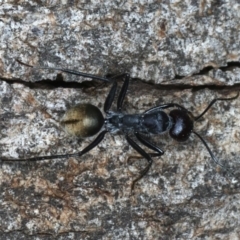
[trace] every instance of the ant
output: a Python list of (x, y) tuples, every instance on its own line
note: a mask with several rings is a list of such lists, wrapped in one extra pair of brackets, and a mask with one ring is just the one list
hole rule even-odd
[[(195, 116), (183, 106), (175, 103), (168, 103), (153, 107), (142, 113), (138, 114), (126, 114), (122, 112), (122, 107), (124, 99), (126, 95), (130, 79), (130, 74), (123, 74), (124, 82), (121, 88), (117, 101), (117, 111), (115, 112), (110, 110), (117, 90), (117, 82), (109, 79), (105, 77), (101, 77), (77, 71), (62, 68), (40, 67), (36, 67), (23, 63), (18, 60), (19, 63), (35, 69), (42, 69), (59, 70), (66, 73), (102, 81), (112, 83), (112, 86), (105, 101), (103, 109), (106, 115), (105, 118), (99, 108), (91, 104), (79, 104), (71, 108), (65, 113), (60, 122), (69, 133), (81, 138), (90, 137), (100, 132), (93, 142), (79, 152), (71, 154), (43, 156), (21, 159), (2, 159), (3, 162), (16, 161), (39, 161), (60, 158), (79, 157), (85, 154), (98, 145), (104, 138), (107, 132), (114, 133), (121, 132), (125, 137), (130, 146), (138, 152), (143, 157), (147, 160), (148, 164), (140, 173), (138, 177), (132, 182), (131, 190), (133, 190), (135, 183), (145, 176), (148, 172), (153, 162), (152, 158), (163, 155), (165, 152), (145, 137), (168, 132), (173, 139), (179, 142), (183, 142), (189, 139), (192, 132), (202, 141), (214, 162), (226, 170), (229, 170), (219, 162), (210, 149), (207, 143), (198, 133), (193, 130), (194, 126), (194, 122), (199, 120), (217, 101), (227, 101), (237, 99), (240, 93), (231, 98), (219, 98), (213, 99), (204, 111), (200, 115)], [(139, 144), (140, 143), (154, 152), (152, 153), (146, 152)], [(163, 110), (173, 108), (168, 114)], [(132, 139), (131, 135), (135, 136), (138, 142)]]

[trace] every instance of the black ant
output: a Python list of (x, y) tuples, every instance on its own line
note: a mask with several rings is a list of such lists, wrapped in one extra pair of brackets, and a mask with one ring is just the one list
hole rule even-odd
[[(216, 101), (234, 100), (239, 96), (239, 92), (235, 97), (229, 98), (219, 98), (212, 100), (205, 110), (199, 115), (195, 117), (185, 108), (179, 104), (171, 103), (163, 104), (152, 108), (140, 114), (126, 114), (122, 112), (122, 106), (129, 85), (130, 77), (128, 74), (124, 74), (124, 81), (117, 102), (117, 112), (110, 111), (117, 89), (117, 82), (104, 77), (101, 77), (69, 69), (44, 67), (36, 67), (17, 61), (20, 63), (35, 69), (43, 69), (58, 70), (75, 75), (113, 83), (105, 102), (104, 106), (105, 118), (99, 108), (90, 104), (79, 104), (68, 110), (61, 120), (61, 124), (65, 127), (68, 132), (78, 137), (83, 138), (92, 136), (96, 134), (101, 130), (96, 139), (81, 151), (77, 153), (60, 155), (44, 156), (21, 159), (2, 159), (3, 162), (12, 161), (38, 161), (59, 158), (80, 157), (98, 145), (103, 139), (106, 133), (114, 133), (119, 132), (123, 133), (128, 143), (143, 157), (148, 161), (147, 166), (141, 171), (139, 176), (133, 181), (131, 190), (133, 189), (136, 182), (145, 176), (149, 170), (153, 162), (152, 157), (160, 156), (164, 154), (164, 151), (150, 141), (146, 139), (146, 135), (150, 136), (168, 132), (173, 139), (179, 142), (183, 142), (189, 139), (189, 136), (193, 133), (200, 139), (205, 146), (214, 162), (227, 170), (217, 159), (213, 154), (206, 142), (198, 133), (193, 130), (194, 122), (200, 119), (210, 108)], [(154, 153), (147, 153), (137, 142), (132, 139), (130, 135), (135, 135), (136, 139), (143, 145), (149, 149), (154, 151)], [(168, 108), (174, 108), (168, 115), (164, 110)]]

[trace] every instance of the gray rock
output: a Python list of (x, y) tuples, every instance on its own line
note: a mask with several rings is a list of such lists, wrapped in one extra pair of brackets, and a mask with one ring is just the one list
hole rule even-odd
[[(151, 107), (164, 103), (174, 102), (184, 106), (196, 115), (202, 112), (213, 98), (234, 96), (239, 89), (239, 38), (239, 3), (235, 1), (167, 1), (142, 3), (124, 2), (105, 2), (101, 4), (96, 2), (54, 1), (45, 5), (37, 1), (29, 1), (23, 4), (4, 3), (0, 5), (1, 51), (0, 72), (2, 81), (0, 83), (0, 125), (0, 158), (22, 158), (46, 155), (73, 153), (81, 150), (95, 138), (79, 139), (67, 135), (60, 125), (59, 120), (68, 108), (76, 104), (89, 102), (102, 109), (106, 97), (111, 86), (106, 83), (77, 83), (89, 80), (66, 74), (56, 76), (61, 71), (34, 70), (16, 63), (15, 59), (38, 66), (61, 67), (74, 69), (98, 75), (114, 74), (129, 72), (133, 78), (124, 105), (124, 113), (142, 112)], [(220, 162), (227, 165), (233, 170), (235, 179), (213, 163), (204, 145), (194, 135), (185, 143), (177, 143), (166, 134), (152, 138), (165, 152), (164, 156), (156, 158), (148, 174), (136, 184), (134, 192), (130, 192), (131, 184), (146, 163), (144, 159), (137, 158), (138, 154), (128, 145), (123, 135), (109, 135), (93, 150), (80, 158), (57, 159), (38, 162), (21, 162), (1, 163), (0, 172), (0, 239), (98, 239), (239, 239), (240, 202), (239, 197), (240, 163), (239, 152), (240, 100), (217, 102), (201, 120), (195, 124), (195, 130), (202, 135)], [(44, 79), (58, 80), (62, 78), (68, 83), (43, 81)]]

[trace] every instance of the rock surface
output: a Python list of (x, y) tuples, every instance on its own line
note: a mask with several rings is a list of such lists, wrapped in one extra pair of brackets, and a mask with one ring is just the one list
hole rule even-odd
[[(84, 78), (63, 74), (58, 71), (36, 70), (23, 66), (16, 62), (16, 58), (29, 64), (69, 68), (98, 75), (115, 74), (127, 72), (133, 77), (124, 104), (123, 112), (131, 113), (142, 112), (156, 105), (173, 102), (184, 106), (196, 115), (202, 112), (214, 97), (234, 97), (239, 90), (240, 70), (240, 20), (240, 4), (235, 1), (187, 1), (117, 2), (106, 2), (52, 1), (46, 5), (34, 0), (19, 4), (3, 2), (0, 6), (1, 49), (0, 54), (0, 100), (1, 104), (0, 115), (0, 158), (21, 158), (78, 152), (95, 138), (81, 140), (67, 135), (59, 124), (59, 120), (69, 107), (79, 103), (91, 103), (103, 109), (104, 102), (110, 88), (110, 84), (100, 82), (86, 83)], [(80, 158), (57, 159), (38, 162), (22, 162), (0, 163), (0, 239), (98, 239), (239, 239), (240, 200), (240, 147), (240, 99), (217, 102), (202, 119), (195, 123), (195, 129), (205, 139), (220, 162), (227, 165), (233, 170), (234, 178), (213, 163), (205, 147), (195, 135), (185, 143), (176, 143), (167, 134), (158, 136), (153, 139), (165, 152), (164, 156), (155, 158), (149, 173), (137, 183), (132, 194), (130, 190), (132, 182), (146, 163), (127, 143), (123, 135), (106, 135), (105, 139), (93, 150)]]

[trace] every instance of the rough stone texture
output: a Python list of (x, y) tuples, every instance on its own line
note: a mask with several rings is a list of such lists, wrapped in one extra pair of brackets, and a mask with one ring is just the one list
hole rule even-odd
[[(108, 136), (98, 147), (79, 159), (73, 158), (40, 162), (2, 163), (0, 172), (1, 182), (0, 222), (3, 239), (19, 239), (22, 234), (26, 234), (24, 238), (35, 236), (45, 239), (51, 238), (47, 234), (57, 234), (57, 238), (81, 239), (142, 239), (157, 239), (160, 233), (162, 238), (177, 238), (182, 239), (210, 237), (224, 239), (239, 236), (239, 168), (240, 164), (239, 151), (239, 119), (240, 113), (239, 99), (232, 102), (219, 102), (195, 127), (205, 138), (220, 161), (229, 164), (234, 170), (236, 182), (222, 171), (218, 172), (216, 166), (212, 164), (209, 155), (199, 140), (194, 137), (184, 144), (178, 144), (165, 135), (154, 139), (165, 151), (164, 157), (154, 159), (154, 163), (148, 175), (136, 185), (134, 194), (130, 195), (131, 182), (146, 163), (142, 160), (138, 161), (128, 161), (128, 157), (137, 155), (120, 135)], [(80, 102), (91, 102), (101, 108), (110, 86), (98, 88), (76, 89), (59, 88), (53, 89), (30, 89), (22, 84), (10, 84), (1, 82), (1, 101), (3, 108), (1, 112), (1, 156), (17, 158), (78, 151), (84, 147), (90, 140), (80, 141), (73, 138), (69, 138), (54, 119), (59, 119), (69, 104), (76, 104)], [(140, 112), (160, 103), (174, 101), (197, 113), (201, 112), (213, 97), (232, 96), (229, 91), (202, 90), (194, 92), (190, 90), (162, 90), (136, 81), (131, 84), (124, 108), (131, 112)]]
[[(174, 102), (183, 105), (196, 115), (201, 112), (214, 97), (233, 97), (239, 89), (240, 71), (239, 66), (240, 36), (240, 5), (235, 1), (205, 1), (167, 1), (111, 2), (51, 1), (46, 4), (36, 1), (20, 2), (10, 1), (0, 4), (1, 45), (0, 50), (0, 100), (1, 104), (0, 115), (0, 157), (17, 158), (75, 152), (87, 145), (94, 138), (81, 140), (68, 136), (59, 125), (58, 121), (66, 109), (78, 103), (89, 102), (102, 109), (110, 85), (101, 83), (87, 84), (57, 83), (53, 86), (49, 81), (29, 84), (44, 79), (55, 80), (57, 73), (30, 69), (15, 62), (16, 58), (31, 64), (72, 68), (100, 75), (127, 72), (137, 79), (131, 82), (124, 106), (124, 111), (131, 113), (144, 111), (149, 108), (163, 103)], [(240, 116), (240, 99), (229, 102), (219, 102), (195, 125), (195, 129), (204, 137), (220, 162), (229, 165), (233, 170), (235, 178), (229, 176), (213, 163), (203, 144), (194, 135), (185, 143), (175, 143), (167, 134), (153, 139), (165, 150), (164, 156), (156, 158), (147, 176), (137, 183), (134, 193), (130, 193), (131, 184), (146, 163), (144, 159), (128, 158), (138, 154), (130, 148), (122, 135), (107, 135), (104, 141), (97, 147), (81, 158), (58, 159), (40, 162), (24, 162), (0, 163), (0, 239), (111, 239), (240, 239), (240, 200), (239, 187), (240, 181), (239, 134)], [(64, 81), (83, 81), (83, 79), (63, 74)], [(151, 83), (143, 83), (140, 79)]]
[[(240, 8), (238, 1), (175, 0), (177, 1), (113, 1), (109, 2), (89, 1), (51, 1), (46, 4), (36, 1), (29, 1), (17, 3), (2, 3), (0, 9), (1, 19), (0, 24), (1, 34), (0, 38), (1, 44), (1, 58), (0, 71), (4, 77), (19, 77), (25, 80), (37, 81), (41, 78), (54, 76), (45, 72), (29, 73), (29, 69), (18, 65), (14, 60), (17, 58), (29, 63), (39, 65), (68, 67), (103, 75), (108, 73), (129, 72), (134, 77), (159, 83), (168, 80), (173, 80), (178, 76), (184, 77), (197, 73), (207, 67), (219, 68), (226, 67), (229, 62), (238, 62), (240, 50), (240, 18), (239, 14)], [(232, 85), (233, 81), (228, 82), (226, 77), (217, 77), (222, 74), (218, 72), (216, 80)], [(235, 77), (234, 82), (239, 82), (239, 73)]]

